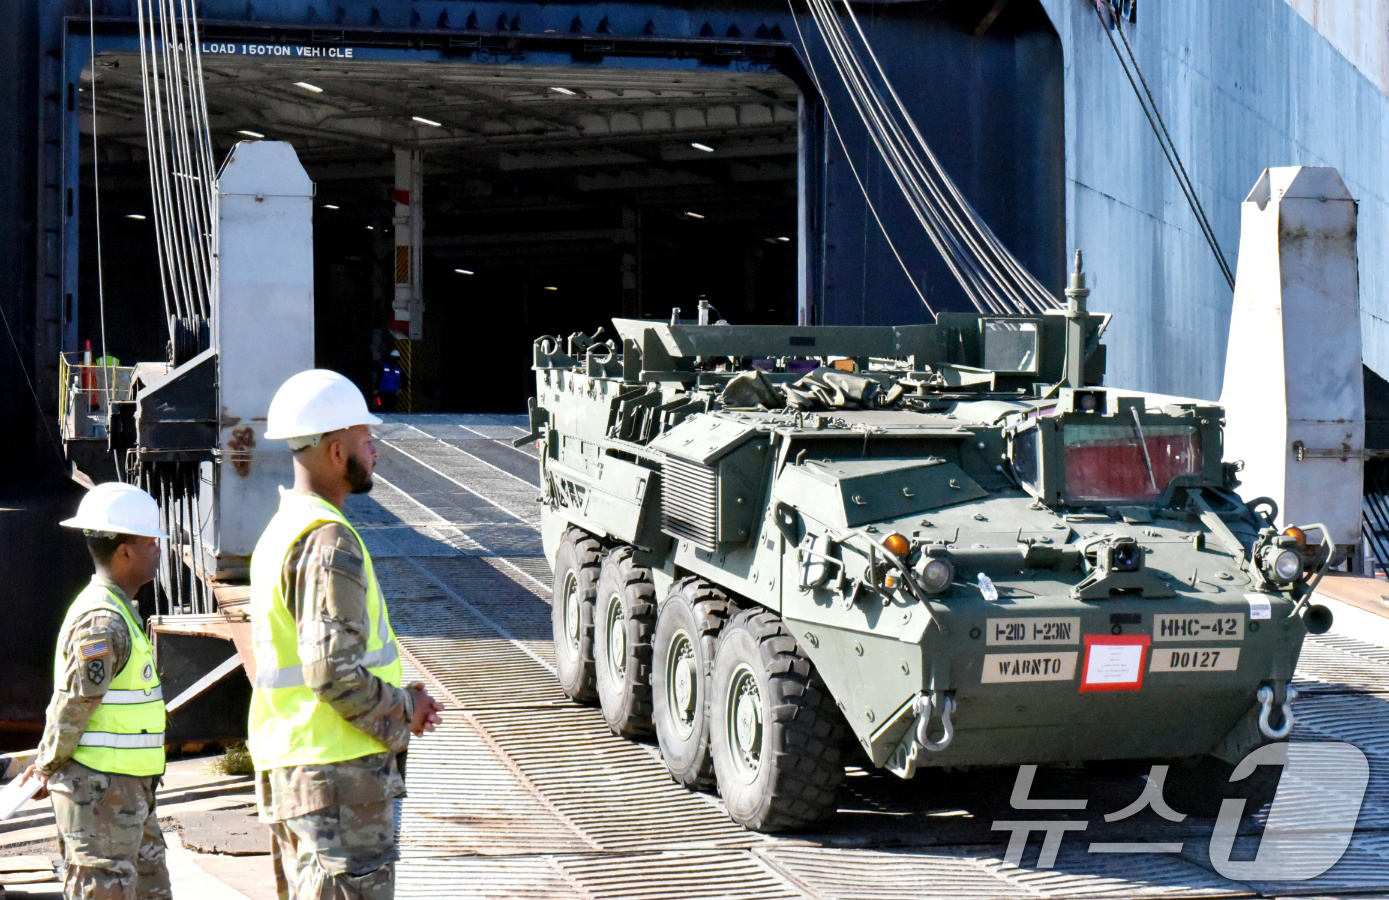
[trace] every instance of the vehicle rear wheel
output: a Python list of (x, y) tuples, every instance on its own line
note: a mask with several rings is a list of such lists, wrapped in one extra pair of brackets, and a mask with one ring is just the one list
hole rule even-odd
[(779, 617), (763, 609), (738, 614), (719, 638), (711, 681), (710, 738), (718, 786), (731, 818), (750, 829), (763, 832), (803, 830), (831, 816), (837, 810), (837, 790), (844, 777), (841, 753), (843, 721), (821, 679)]
[(594, 652), (597, 692), (605, 720), (614, 734), (627, 737), (649, 734), (652, 729), (651, 669), (652, 639), (656, 618), (655, 592), (649, 569), (635, 564), (631, 546), (620, 546), (611, 551), (604, 561), (598, 583), (595, 607)]
[(1204, 818), (1219, 816), (1224, 799), (1243, 799), (1245, 803), (1242, 815), (1249, 816), (1273, 800), (1282, 778), (1282, 766), (1259, 765), (1243, 780), (1235, 782), (1229, 780), (1235, 765), (1213, 756), (1205, 756), (1174, 761), (1170, 766), (1164, 786), (1164, 795), (1170, 806), (1178, 812)]
[(557, 677), (566, 695), (577, 702), (590, 703), (596, 700), (593, 642), (593, 610), (602, 557), (602, 546), (594, 537), (579, 529), (570, 528), (563, 536), (555, 557), (552, 605), (552, 625)]
[(662, 757), (672, 778), (681, 785), (698, 790), (712, 790), (715, 780), (709, 740), (708, 679), (720, 632), (734, 611), (725, 594), (702, 579), (688, 576), (676, 582), (661, 607), (656, 624), (651, 675), (654, 725)]

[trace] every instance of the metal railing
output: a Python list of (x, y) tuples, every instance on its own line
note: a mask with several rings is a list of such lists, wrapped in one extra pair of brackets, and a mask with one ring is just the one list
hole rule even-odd
[(134, 400), (132, 381), (135, 367), (86, 363), (84, 352), (68, 352), (60, 354), (59, 405), (59, 417), (64, 441), (90, 439), (105, 439), (109, 429), (109, 419), (113, 403)]

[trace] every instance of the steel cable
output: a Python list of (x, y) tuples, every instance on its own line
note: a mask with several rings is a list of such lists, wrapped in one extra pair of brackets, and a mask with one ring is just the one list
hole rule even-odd
[[(156, 145), (152, 148), (151, 165), (156, 184), (154, 196), (157, 222), (156, 231), (161, 250), (168, 257), (171, 276), (171, 290), (181, 317), (191, 318), (189, 283), (186, 258), (177, 239), (177, 227), (173, 220), (176, 215), (172, 200), (172, 187), (168, 176), (169, 166), (164, 109), (165, 105), (161, 83), (160, 56), (165, 55), (167, 43), (162, 23), (163, 15), (163, 0), (156, 0), (160, 7), (159, 36), (155, 36), (154, 10), (151, 8), (151, 48), (150, 57), (151, 79), (154, 89), (146, 98), (148, 117), (152, 103)], [(166, 69), (162, 80), (167, 83), (168, 77)]]
[[(215, 177), (195, 8), (189, 0), (137, 0), (141, 69), (149, 169), (161, 287), (169, 327), (171, 363), (182, 363), (206, 345), (216, 286), (214, 256), (216, 226)], [(133, 475), (159, 502), (162, 520), (170, 536), (170, 552), (161, 560), (158, 590), (160, 608), (163, 613), (209, 612), (207, 581), (209, 574), (203, 558), (199, 502), (201, 463), (192, 462), (160, 462), (143, 460)]]
[[(979, 283), (977, 272), (964, 272), (961, 268), (962, 262), (957, 252), (952, 252), (949, 246), (951, 238), (948, 232), (938, 227), (939, 223), (919, 208), (888, 157), (889, 152), (878, 139), (878, 133), (869, 126), (869, 133), (880, 156), (885, 157), (889, 174), (907, 199), (909, 207), (917, 218), (937, 252), (960, 284), (973, 304), (982, 310), (990, 302), (987, 294)], [(848, 91), (849, 98), (861, 120), (867, 125), (871, 114), (865, 107), (863, 100), (849, 81), (837, 53), (837, 48), (827, 40), (826, 47), (830, 51), (831, 61)], [(837, 134), (845, 148), (846, 157), (850, 155), (842, 135), (836, 126)], [(816, 15), (816, 22), (824, 37), (827, 31)], [(861, 189), (867, 191), (864, 183), (855, 173)], [(885, 227), (879, 218), (880, 229)], [(823, 86), (819, 87), (824, 96)]]
[[(843, 33), (836, 28), (833, 12), (825, 2), (816, 18), (842, 80), (850, 90), (850, 98), (868, 129), (869, 134), (908, 205), (942, 256), (953, 264), (952, 269), (976, 307), (984, 311), (1003, 313), (1008, 311), (989, 284), (989, 279), (961, 242), (961, 231), (947, 221), (940, 206), (931, 204), (930, 199), (907, 172), (903, 149), (893, 139), (881, 105), (864, 79), (862, 68), (856, 64)], [(961, 270), (968, 272), (968, 284), (962, 279)]]
[(185, 134), (184, 125), (186, 118), (182, 103), (183, 95), (181, 71), (177, 48), (178, 36), (175, 28), (170, 25), (169, 0), (159, 0), (161, 32), (160, 48), (164, 64), (164, 78), (168, 94), (164, 107), (167, 117), (162, 136), (167, 138), (168, 147), (165, 151), (165, 167), (162, 176), (169, 187), (168, 203), (171, 211), (168, 237), (178, 252), (189, 309), (201, 315), (199, 264), (193, 236), (189, 231), (189, 210), (187, 204), (187, 185), (177, 178), (183, 150), (181, 139)]
[(175, 338), (171, 309), (177, 302), (177, 298), (170, 298), (171, 275), (168, 270), (162, 244), (159, 240), (157, 204), (158, 191), (154, 159), (154, 149), (156, 141), (153, 118), (150, 114), (151, 104), (150, 68), (148, 47), (152, 45), (153, 37), (151, 20), (149, 38), (146, 32), (145, 0), (137, 0), (137, 24), (140, 46), (142, 93), (145, 109), (145, 126), (149, 176), (152, 200), (155, 209), (157, 250), (156, 255), (160, 273), (160, 285), (167, 319), (171, 322), (169, 336), (171, 345)]
[(185, 76), (185, 69), (191, 49), (188, 44), (185, 4), (183, 16), (172, 17), (174, 77), (172, 93), (176, 101), (173, 135), (177, 158), (174, 172), (183, 214), (181, 235), (188, 245), (199, 315), (205, 318), (207, 314), (208, 276), (210, 257), (203, 235), (205, 229), (204, 216), (194, 160), (194, 151), (190, 137), (188, 123), (194, 121), (191, 130), (196, 131), (196, 119), (191, 116), (191, 78)]
[(846, 3), (846, 11), (878, 75), (920, 148), (954, 200), (966, 213), (964, 220), (978, 229), (982, 238), (987, 242), (1000, 261), (1012, 271), (1013, 275), (1033, 295), (1029, 298), (1040, 309), (1058, 307), (1060, 303), (1031, 272), (1021, 265), (962, 194), (952, 180), (945, 176), (945, 170), (917, 127), (874, 52), (851, 5)]
[[(878, 94), (829, 0), (807, 0), (808, 8), (852, 104), (904, 199), (972, 303), (981, 311), (1005, 314), (1028, 313), (1060, 306), (1059, 301), (1013, 256), (967, 201), (936, 158), (887, 77), (851, 8), (847, 11), (858, 37), (892, 100), (895, 110)], [(792, 14), (809, 66), (814, 66), (792, 2)], [(830, 118), (842, 147), (848, 148), (831, 112)], [(817, 74), (811, 73), (822, 95), (826, 96)], [(855, 169), (861, 190), (867, 190)], [(880, 228), (884, 225), (874, 211)]]
[[(914, 158), (900, 130), (867, 79), (865, 71), (854, 55), (845, 32), (839, 25), (828, 0), (809, 0), (819, 5), (817, 20), (821, 25), (827, 45), (837, 49), (841, 76), (868, 109), (869, 115), (865, 118), (871, 136), (893, 171), (894, 177), (924, 227), (928, 216), (936, 229), (952, 247), (957, 259), (970, 270), (990, 311), (1000, 313), (1014, 311), (1020, 303), (1015, 297), (998, 297), (1000, 289), (1006, 292), (1001, 275), (983, 255), (979, 246), (971, 241), (960, 217), (951, 210), (918, 159)], [(917, 169), (915, 179), (908, 167)], [(856, 107), (863, 108), (856, 99)]]
[[(934, 201), (942, 216), (948, 217), (957, 236), (956, 245), (966, 244), (976, 270), (992, 282), (1002, 306), (994, 305), (995, 311), (1030, 311), (1057, 304), (1031, 275), (1026, 276), (1036, 287), (1041, 299), (1028, 297), (1027, 279), (1021, 285), (1014, 281), (1007, 270), (1011, 260), (1013, 272), (1024, 271), (964, 198), (936, 159), (887, 78), (851, 8), (846, 3), (846, 10), (865, 49), (896, 105), (901, 117), (932, 165), (924, 165), (898, 122), (874, 89), (862, 65), (853, 54), (846, 33), (835, 16), (829, 0), (819, 0), (826, 23), (835, 33), (856, 72), (862, 88), (881, 112), (878, 120), (890, 129), (889, 136), (899, 144), (898, 157), (907, 161), (915, 170), (916, 180), (930, 191), (930, 197), (920, 195), (922, 202)], [(952, 197), (959, 208), (951, 205)]]
[[(103, 360), (109, 358), (107, 345), (104, 294), (104, 268), (103, 263), (100, 170), (100, 157), (98, 137), (99, 123), (97, 112), (97, 83), (98, 77), (95, 52), (94, 23), (95, 15), (95, 0), (89, 0), (89, 45), (91, 73), (90, 91), (91, 95), (94, 215), (96, 254), (96, 270), (99, 313), (99, 329), (101, 356)], [(114, 393), (112, 380), (114, 373), (110, 366), (103, 364), (99, 367), (101, 378), (101, 389), (106, 399), (106, 407), (109, 414)], [(61, 386), (60, 390), (66, 390), (66, 386)]]
[[(933, 319), (936, 314), (908, 268), (891, 235), (881, 217), (850, 153), (846, 142), (831, 109), (826, 103), (825, 108), (828, 121), (844, 154), (847, 163), (870, 211), (893, 255), (912, 288)], [(818, 72), (811, 58), (807, 43), (801, 30), (798, 18), (793, 15), (792, 22), (795, 27), (803, 49), (811, 78), (821, 96), (825, 96), (825, 92), (819, 78)]]
[(1095, 5), (1096, 14), (1127, 79), (1170, 167), (1203, 235), (1215, 258), (1217, 265), (1232, 291), (1235, 286), (1235, 278), (1197, 194), (1158, 108), (1120, 23), (1120, 18), (1110, 4), (1106, 3), (1114, 25), (1114, 30), (1118, 32), (1128, 56), (1128, 61), (1115, 41), (1098, 1)]

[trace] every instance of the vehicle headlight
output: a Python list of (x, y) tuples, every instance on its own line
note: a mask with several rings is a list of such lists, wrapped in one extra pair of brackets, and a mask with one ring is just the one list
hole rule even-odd
[(1262, 567), (1267, 577), (1277, 582), (1284, 583), (1292, 582), (1301, 574), (1303, 566), (1301, 556), (1294, 550), (1271, 546), (1265, 550), (1261, 556)]
[(1143, 550), (1133, 539), (1120, 539), (1111, 543), (1107, 549), (1108, 556), (1107, 563), (1108, 572), (1137, 572), (1143, 567)]
[(923, 589), (929, 594), (938, 594), (947, 589), (954, 579), (955, 567), (946, 554), (923, 556), (918, 572)]

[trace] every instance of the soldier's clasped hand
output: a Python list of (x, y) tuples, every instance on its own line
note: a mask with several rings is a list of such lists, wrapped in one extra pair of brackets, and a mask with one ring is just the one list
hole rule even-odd
[(408, 690), (413, 694), (415, 702), (414, 712), (411, 724), (411, 731), (414, 736), (419, 737), (426, 733), (433, 732), (440, 723), (440, 718), (438, 714), (443, 708), (441, 704), (429, 695), (422, 684), (416, 683), (409, 686)]

